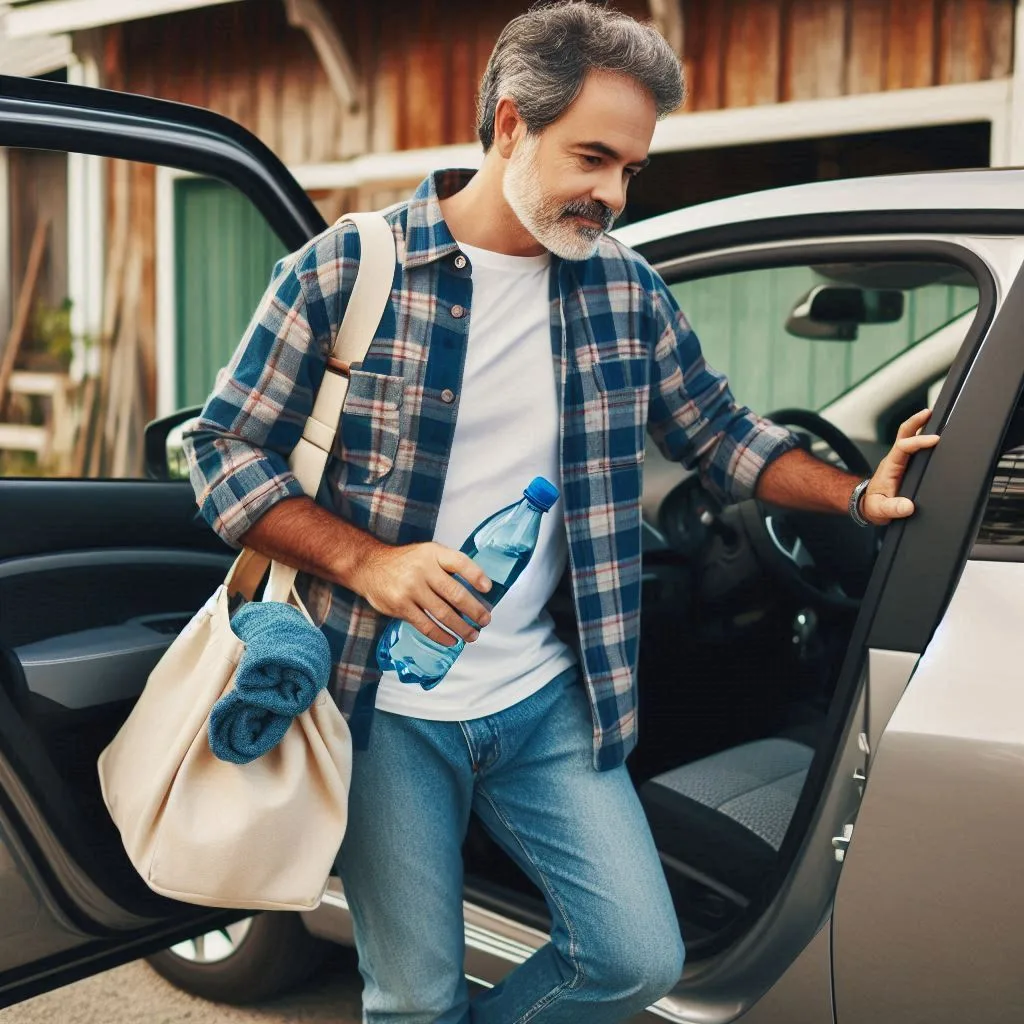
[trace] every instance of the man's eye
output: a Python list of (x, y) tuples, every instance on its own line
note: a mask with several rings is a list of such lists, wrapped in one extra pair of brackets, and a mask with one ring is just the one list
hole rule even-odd
[(598, 156), (584, 154), (582, 157), (583, 162), (590, 166), (594, 167), (599, 166), (602, 162), (602, 158)]

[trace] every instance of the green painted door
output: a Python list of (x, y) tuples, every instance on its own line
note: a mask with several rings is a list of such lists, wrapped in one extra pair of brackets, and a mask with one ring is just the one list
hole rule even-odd
[(175, 229), (176, 375), (176, 402), (178, 409), (202, 404), (213, 387), (217, 371), (229, 362), (268, 284), (275, 263), (287, 250), (249, 200), (232, 188), (211, 178), (176, 180), (174, 200)]

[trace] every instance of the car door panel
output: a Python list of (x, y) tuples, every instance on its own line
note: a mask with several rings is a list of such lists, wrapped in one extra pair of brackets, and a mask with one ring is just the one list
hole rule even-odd
[(882, 596), (871, 634), (891, 649), (923, 653), (905, 690), (900, 694), (868, 766), (864, 800), (855, 825), (837, 895), (832, 925), (837, 1021), (877, 1019), (902, 1024), (928, 1019), (1020, 1020), (1024, 1007), (1017, 936), (1024, 901), (1020, 898), (1018, 849), (1024, 804), (1019, 774), (1024, 751), (1019, 680), (1022, 653), (1022, 566), (1013, 546), (998, 553), (1009, 560), (985, 561), (987, 548), (969, 558), (1004, 435), (1024, 385), (1024, 354), (1018, 340), (1024, 306), (1024, 274), (1011, 288), (947, 415), (940, 442), (914, 495), (920, 511), (914, 526), (906, 528), (893, 562), (894, 585)]
[(21, 667), (28, 696), (42, 707), (49, 704), (61, 709), (75, 710), (138, 697), (140, 691), (139, 683), (146, 678), (177, 634), (189, 622), (190, 612), (186, 609), (132, 617), (119, 624), (75, 631), (13, 648), (13, 653)]
[(833, 1019), (833, 1008), (830, 945), (830, 929), (823, 925), (770, 991), (747, 1012), (737, 1019), (742, 1024), (830, 1024)]
[[(804, 787), (779, 854), (779, 892), (739, 943), (677, 989), (670, 1001), (681, 1019), (732, 1019), (707, 1013), (726, 993), (755, 1020), (757, 1008), (778, 1006), (777, 1020), (793, 1020), (798, 1004), (778, 1001), (772, 985), (785, 983), (787, 967), (817, 933), (816, 949), (829, 949), (819, 929), (831, 912), (837, 884), (845, 868), (831, 839), (857, 820), (870, 734), (877, 734), (899, 700), (917, 657), (942, 611), (963, 560), (972, 516), (983, 490), (987, 467), (979, 467), (966, 492), (957, 494), (957, 519), (944, 527), (946, 551), (936, 559), (933, 544), (916, 533), (945, 516), (943, 492), (956, 482), (940, 471), (932, 478), (932, 467), (940, 457), (935, 452), (914, 459), (901, 492), (917, 500), (920, 514), (908, 523), (889, 527), (847, 648)], [(707, 273), (806, 262), (828, 264), (845, 260), (878, 258), (947, 260), (971, 271), (978, 285), (979, 306), (934, 408), (930, 429), (948, 429), (959, 416), (961, 387), (970, 384), (972, 392), (990, 386), (988, 372), (973, 380), (996, 327), (1020, 321), (1020, 313), (1012, 303), (1007, 318), (999, 312), (1020, 262), (1012, 240), (979, 239), (948, 234), (944, 212), (917, 214), (917, 238), (893, 236), (882, 224), (865, 220), (860, 237), (826, 239), (832, 216), (819, 216), (809, 237), (773, 246), (734, 247), (739, 225), (724, 234), (723, 252), (673, 260), (677, 248), (669, 240), (641, 247), (645, 255), (667, 260), (663, 271), (671, 286), (673, 272), (686, 280), (702, 280)], [(1011, 408), (1019, 376), (1003, 381), (995, 409)], [(950, 465), (962, 466), (970, 450), (955, 439), (946, 451)], [(854, 1015), (850, 1019), (885, 1019), (883, 1015)], [(914, 587), (924, 571), (930, 585)], [(821, 1007), (831, 1020), (831, 999)], [(689, 243), (684, 240), (677, 252), (685, 254)], [(1005, 421), (992, 425), (996, 437)], [(861, 893), (866, 914), (871, 902)]]
[[(3, 642), (20, 666), (24, 679), (24, 694), (38, 717), (49, 707), (77, 709), (138, 697), (142, 682), (179, 631), (187, 624), (195, 609), (224, 577), (232, 558), (214, 553), (157, 549), (116, 549), (102, 552), (76, 551), (49, 556), (33, 556), (0, 564), (0, 612), (4, 623)], [(5, 605), (13, 611), (3, 616)]]
[[(0, 478), (0, 910), (0, 1006), (152, 951), (244, 915), (190, 906), (153, 894), (130, 864), (100, 796), (94, 763), (127, 715), (150, 670), (176, 634), (221, 581), (235, 554), (199, 517), (191, 485), (183, 480)], [(288, 249), (295, 249), (326, 226), (315, 206), (276, 157), (246, 130), (210, 112), (162, 101), (35, 80), (0, 78), (0, 145), (78, 152), (149, 164), (158, 163), (219, 178), (245, 195)], [(269, 279), (270, 267), (255, 269)]]
[(185, 481), (9, 479), (0, 478), (4, 499), (0, 509), (0, 563), (15, 558), (75, 549), (97, 550), (148, 546), (158, 536), (161, 547), (220, 552), (227, 549), (197, 514), (194, 492)]
[(868, 783), (837, 894), (834, 921), (835, 988), (838, 1023), (880, 1019), (896, 1024), (930, 1020), (1020, 1021), (1024, 1016), (1024, 983), (1020, 970), (1020, 922), (1024, 909), (1024, 892), (1020, 885), (1020, 823), (1024, 816), (1021, 766), (1024, 762), (1024, 701), (1020, 685), (1020, 666), (1024, 657), (1024, 563), (971, 560), (966, 567), (944, 617), (892, 717), (868, 771)]
[(942, 433), (942, 442), (924, 459), (914, 460), (908, 471), (903, 492), (914, 497), (919, 512), (912, 521), (897, 521), (891, 526), (890, 556), (896, 576), (884, 589), (872, 625), (869, 644), (877, 649), (923, 651), (950, 597), (977, 530), (1001, 440), (1016, 404), (1023, 376), (1019, 347), (1019, 326), (1024, 316), (1024, 277), (1019, 277), (1010, 287), (988, 332), (969, 336), (942, 389), (928, 430)]

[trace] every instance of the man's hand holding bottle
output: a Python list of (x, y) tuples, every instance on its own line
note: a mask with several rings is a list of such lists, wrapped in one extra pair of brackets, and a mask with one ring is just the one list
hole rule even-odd
[(435, 542), (425, 542), (395, 547), (383, 545), (369, 554), (351, 582), (352, 588), (363, 596), (379, 613), (409, 623), (430, 639), (445, 646), (456, 644), (452, 636), (433, 621), (432, 616), (467, 643), (476, 640), (480, 633), (461, 617), (466, 616), (481, 627), (486, 626), (491, 618), (489, 611), (453, 574), (457, 573), (484, 594), (491, 589), (491, 581), (468, 555)]

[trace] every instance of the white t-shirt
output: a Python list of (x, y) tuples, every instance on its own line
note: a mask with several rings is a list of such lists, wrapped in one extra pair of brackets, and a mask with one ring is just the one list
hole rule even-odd
[[(551, 346), (549, 287), (550, 256), (518, 257), (495, 253), (459, 243), (471, 263), (473, 287), (467, 355), (452, 448), (433, 540), (458, 550), (477, 525), (498, 510), (519, 500), (528, 482), (541, 474), (561, 489), (560, 464), (559, 388)], [(400, 681), (394, 671), (383, 672), (375, 707), (395, 713), (432, 720), (459, 721), (491, 715), (524, 699), (577, 661), (574, 651), (554, 635), (553, 619), (544, 609), (564, 571), (568, 554), (561, 495), (550, 511), (543, 515), (538, 543), (530, 563), (492, 612), (492, 619), (474, 643), (468, 643), (442, 681), (430, 691)]]

